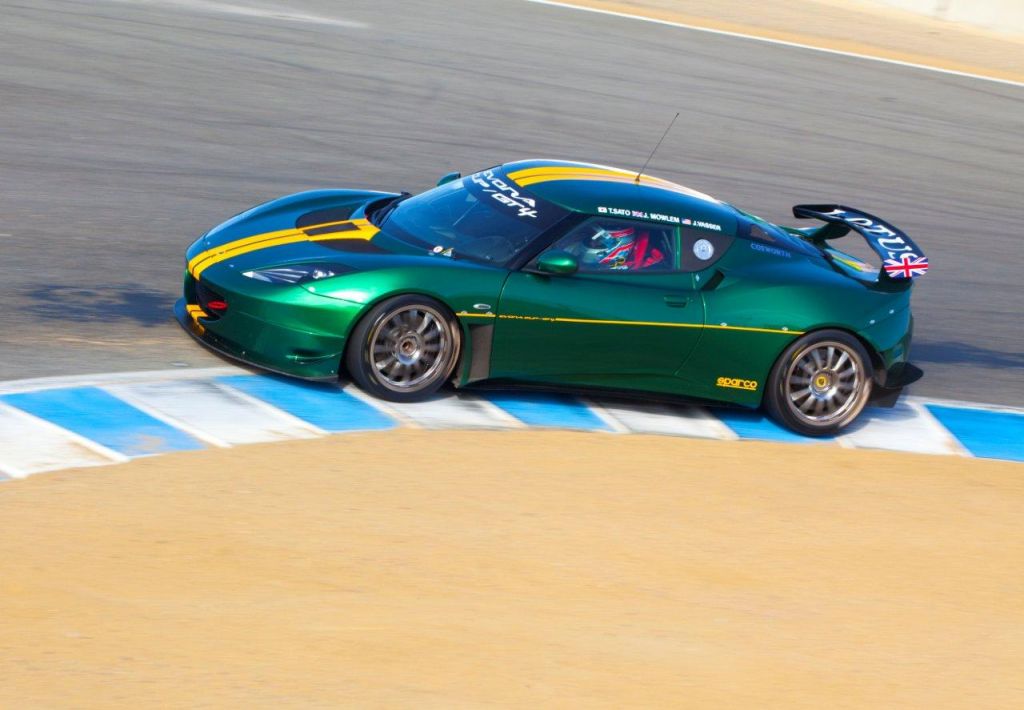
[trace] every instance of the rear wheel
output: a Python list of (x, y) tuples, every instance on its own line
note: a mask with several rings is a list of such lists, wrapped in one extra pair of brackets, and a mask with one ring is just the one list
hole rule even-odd
[(395, 401), (416, 401), (426, 398), (441, 387), (454, 369), (460, 344), (460, 331), (448, 309), (434, 299), (415, 295), (394, 297), (376, 306), (354, 327), (346, 355), (346, 365), (354, 381), (364, 390), (380, 398)]
[(808, 334), (791, 344), (776, 362), (770, 374), (765, 399), (765, 407), (776, 420), (796, 432), (811, 436), (824, 436), (834, 434), (858, 417), (870, 397), (873, 372), (870, 357), (861, 343), (850, 334), (837, 330), (824, 330)]

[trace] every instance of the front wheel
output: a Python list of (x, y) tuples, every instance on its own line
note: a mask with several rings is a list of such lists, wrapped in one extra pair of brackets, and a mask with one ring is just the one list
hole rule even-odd
[(873, 373), (870, 357), (861, 343), (849, 333), (837, 330), (824, 330), (807, 334), (790, 345), (776, 362), (771, 372), (765, 396), (765, 408), (778, 422), (799, 433), (811, 436), (825, 436), (834, 434), (858, 417), (870, 397)]
[(364, 390), (383, 399), (402, 402), (422, 400), (439, 389), (450, 375), (455, 366), (460, 344), (460, 331), (448, 309), (433, 299), (424, 296), (408, 295), (389, 299), (375, 306), (353, 329), (346, 355), (347, 368), (353, 379)]

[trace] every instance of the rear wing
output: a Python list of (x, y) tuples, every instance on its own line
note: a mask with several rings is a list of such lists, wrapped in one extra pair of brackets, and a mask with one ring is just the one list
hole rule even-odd
[(840, 205), (798, 205), (793, 207), (793, 215), (798, 218), (812, 218), (824, 221), (826, 225), (814, 230), (799, 230), (807, 238), (824, 248), (825, 241), (845, 236), (851, 229), (862, 235), (870, 246), (882, 259), (881, 273), (892, 279), (915, 279), (928, 271), (928, 258), (907, 234), (887, 222), (865, 212)]

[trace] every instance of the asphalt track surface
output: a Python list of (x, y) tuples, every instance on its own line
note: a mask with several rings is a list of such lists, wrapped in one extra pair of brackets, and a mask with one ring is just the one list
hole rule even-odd
[(260, 201), (303, 189), (339, 186), (421, 190), (450, 169), (467, 172), (518, 157), (562, 157), (639, 167), (676, 110), (683, 113), (647, 171), (709, 192), (772, 220), (786, 220), (794, 203), (838, 201), (879, 214), (907, 230), (928, 252), (933, 269), (915, 288), (915, 361), (927, 371), (914, 394), (1024, 406), (1024, 226), (1024, 88), (509, 0), (299, 2), (282, 0), (275, 6), (193, 0), (116, 1), (0, 0), (0, 379), (220, 363), (181, 333), (170, 317), (187, 244), (210, 226)]

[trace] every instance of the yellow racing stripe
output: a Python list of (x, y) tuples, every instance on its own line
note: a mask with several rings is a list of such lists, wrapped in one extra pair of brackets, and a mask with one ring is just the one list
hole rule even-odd
[(620, 169), (595, 166), (547, 166), (526, 169), (510, 172), (507, 176), (522, 187), (545, 182), (562, 180), (615, 182), (621, 184), (640, 184), (645, 186), (659, 188), (716, 203), (715, 199), (703, 193), (667, 180), (647, 175), (641, 175), (638, 182), (636, 173)]
[[(552, 180), (595, 179), (636, 181), (636, 173), (616, 169), (573, 167), (555, 167), (546, 168), (536, 168), (513, 172), (509, 174), (510, 178), (522, 186)], [(641, 182), (643, 182), (674, 187), (682, 187), (662, 179), (641, 174)]]
[(638, 182), (634, 176), (630, 176), (596, 173), (576, 173), (572, 174), (541, 175), (528, 177), (516, 182), (522, 187), (526, 187), (532, 184), (563, 180), (584, 181), (596, 181), (611, 182), (623, 184), (637, 184), (669, 190), (685, 194), (689, 194), (684, 187), (642, 176)]
[(610, 175), (620, 175), (632, 178), (636, 173), (620, 169), (600, 166), (567, 166), (551, 165), (524, 169), (510, 172), (507, 176), (516, 181), (542, 175), (565, 175), (587, 173), (598, 173)]
[[(247, 237), (212, 248), (199, 254), (189, 261), (188, 268), (194, 278), (198, 278), (205, 269), (224, 260), (259, 250), (307, 241), (322, 241), (342, 239), (370, 240), (379, 230), (365, 219), (343, 221), (331, 222), (309, 225), (300, 229), (279, 230)], [(356, 229), (311, 235), (306, 232), (342, 225), (353, 225)]]
[[(786, 329), (777, 329), (742, 326), (716, 325), (707, 325), (691, 323), (610, 320), (536, 316), (508, 314), (499, 314), (498, 319), (517, 320), (604, 325), (638, 326), (680, 328), (698, 328), (778, 334), (793, 336), (801, 335), (805, 332)], [(490, 314), (479, 314), (463, 312), (456, 314), (460, 317), (494, 317)]]
[(259, 234), (255, 235), (217, 246), (202, 252), (191, 259), (188, 264), (188, 268), (190, 272), (200, 263), (222, 252), (232, 248), (284, 236), (296, 234), (297, 230), (295, 228)]
[(205, 332), (205, 328), (199, 321), (200, 318), (208, 317), (208, 315), (199, 305), (191, 304), (187, 304), (185, 307), (188, 315), (199, 332), (201, 334)]
[(702, 326), (706, 329), (741, 331), (778, 334), (797, 336), (804, 334), (804, 331), (797, 331), (786, 329), (776, 329), (740, 326), (718, 325), (709, 325)]

